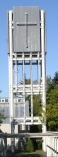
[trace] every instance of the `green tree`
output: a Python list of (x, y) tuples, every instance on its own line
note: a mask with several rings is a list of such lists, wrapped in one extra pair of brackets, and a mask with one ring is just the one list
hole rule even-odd
[(36, 116), (41, 116), (42, 112), (42, 105), (40, 95), (33, 95), (33, 115)]
[(52, 83), (55, 87), (56, 84), (58, 84), (58, 72), (55, 72), (54, 78), (52, 79)]
[(34, 150), (33, 143), (31, 139), (30, 139), (26, 141), (25, 146), (25, 151), (28, 152), (33, 152)]
[(47, 125), (47, 129), (53, 131), (58, 131), (58, 103), (53, 105), (52, 104), (48, 104), (46, 107), (46, 115)]
[(58, 128), (58, 72), (56, 72), (53, 79), (52, 78), (50, 84), (48, 84), (48, 88), (46, 96), (46, 103), (47, 101), (46, 110), (46, 114), (47, 128), (48, 130), (52, 130), (56, 131)]
[(25, 79), (25, 84), (27, 84), (25, 85), (30, 84), (30, 79)]
[(52, 80), (51, 76), (47, 76), (46, 79), (46, 92), (49, 92), (51, 90), (52, 86)]
[(58, 103), (58, 85), (57, 83), (54, 87), (54, 89), (51, 89), (50, 92), (47, 93), (47, 98), (46, 96), (47, 102), (47, 104), (50, 104), (55, 105), (53, 104)]

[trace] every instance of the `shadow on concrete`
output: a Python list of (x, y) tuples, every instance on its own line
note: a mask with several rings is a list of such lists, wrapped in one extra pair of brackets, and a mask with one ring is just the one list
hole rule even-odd
[(12, 154), (7, 156), (8, 157), (46, 157), (44, 155), (40, 154), (21, 154), (23, 155), (19, 154), (19, 155)]

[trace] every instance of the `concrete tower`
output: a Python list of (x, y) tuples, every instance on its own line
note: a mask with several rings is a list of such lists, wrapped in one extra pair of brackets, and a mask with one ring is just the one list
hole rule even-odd
[[(45, 17), (45, 11), (40, 9), (38, 6), (20, 6), (12, 8), (14, 9), (8, 12), (8, 46), (9, 52), (8, 50), (9, 66), (9, 88), (10, 106), (10, 113), (11, 131), (13, 134), (14, 130), (14, 121), (17, 121), (17, 124), (34, 125), (41, 124), (40, 118), (38, 117), (34, 117), (33, 114), (33, 95), (37, 95), (41, 94), (42, 100), (42, 104), (45, 105), (46, 105), (46, 31), (45, 24), (46, 26)], [(23, 97), (24, 111), (24, 116), (23, 118), (15, 117), (14, 114), (14, 98), (15, 98), (19, 97), (20, 93)], [(25, 109), (25, 98), (26, 94), (31, 96), (31, 115), (27, 117), (26, 118)], [(29, 84), (25, 84), (25, 66), (26, 66), (29, 65), (30, 69), (30, 80), (31, 80)], [(33, 83), (33, 78), (32, 69), (33, 65), (37, 65), (37, 84)], [(42, 124), (42, 132), (45, 133), (46, 131), (46, 125), (44, 124)], [(45, 143), (45, 137), (44, 140), (43, 145), (43, 149), (44, 151), (46, 150)], [(21, 77), (22, 81), (22, 83), (20, 83), (18, 76)], [(19, 68), (20, 66), (22, 67), (20, 72)], [(22, 72), (22, 77), (21, 75)]]

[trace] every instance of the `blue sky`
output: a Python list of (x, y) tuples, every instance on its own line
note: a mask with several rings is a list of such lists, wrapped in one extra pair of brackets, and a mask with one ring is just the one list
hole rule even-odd
[(13, 6), (40, 6), (40, 9), (42, 9), (46, 10), (46, 17), (47, 33), (47, 47), (46, 64), (46, 75), (53, 77), (56, 71), (58, 71), (58, 0), (0, 0), (0, 88), (2, 91), (2, 93), (0, 93), (0, 97), (1, 96), (5, 97), (8, 96), (8, 89), (9, 91), (8, 86), (8, 59), (7, 50), (8, 52), (7, 47), (7, 40), (6, 42), (7, 36), (7, 10), (12, 10)]

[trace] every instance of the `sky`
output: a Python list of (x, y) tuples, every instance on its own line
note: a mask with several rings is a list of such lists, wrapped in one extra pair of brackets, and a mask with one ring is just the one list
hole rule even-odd
[(7, 10), (12, 10), (13, 8), (13, 6), (39, 6), (41, 10), (42, 9), (46, 11), (46, 23), (47, 31), (46, 29), (47, 33), (47, 47), (46, 64), (46, 74), (47, 76), (51, 76), (53, 78), (56, 71), (57, 73), (58, 69), (58, 0), (0, 0), (0, 90), (2, 90), (1, 94), (0, 92), (0, 97), (8, 97), (9, 95), (9, 87), (8, 82), (9, 84), (8, 79), (9, 79), (8, 76), (8, 57), (7, 52), (8, 54), (7, 36)]

